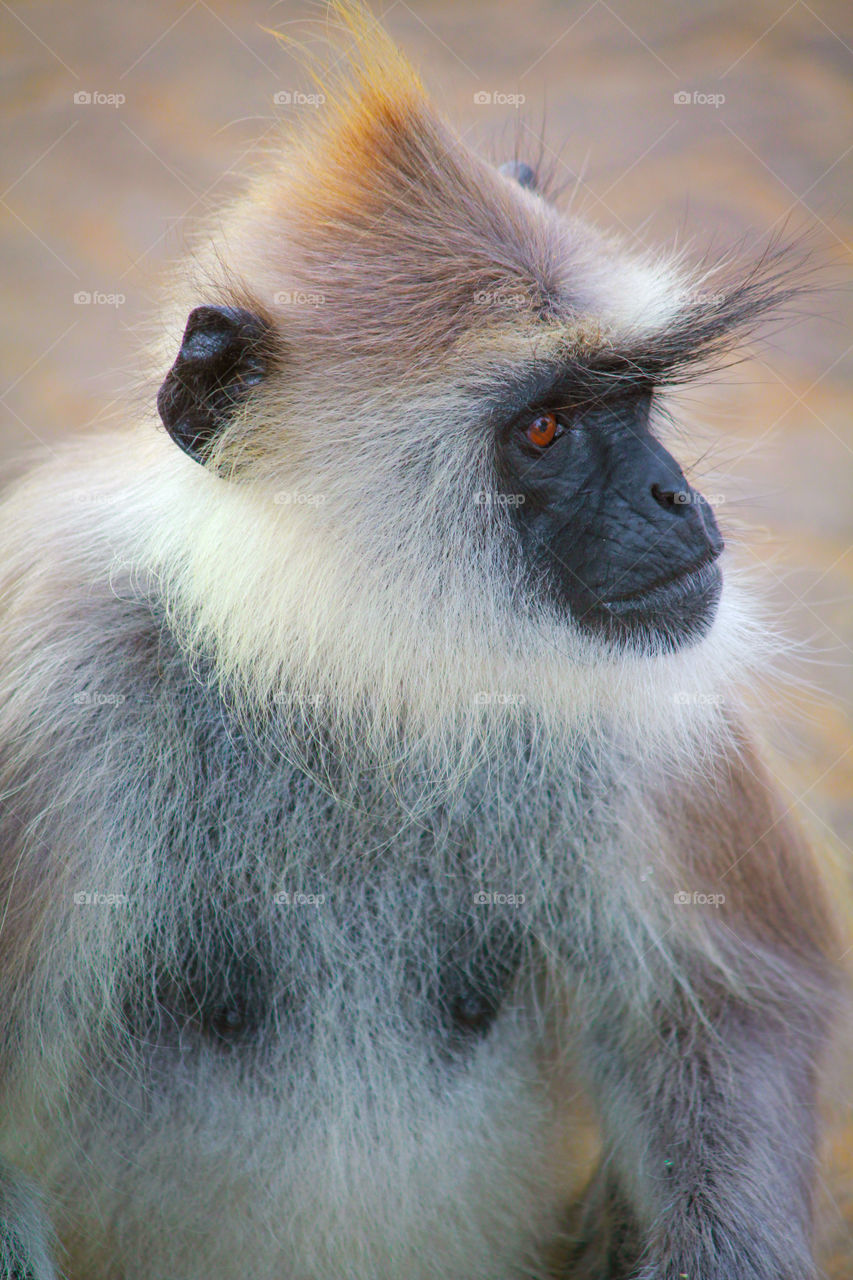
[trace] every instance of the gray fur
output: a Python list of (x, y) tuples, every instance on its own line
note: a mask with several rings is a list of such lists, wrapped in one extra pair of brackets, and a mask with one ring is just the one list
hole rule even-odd
[(55, 1245), (52, 1232), (40, 1198), (31, 1185), (4, 1162), (0, 1167), (0, 1277), (4, 1280), (55, 1280), (56, 1276), (51, 1257)]
[[(9, 1031), (38, 1057), (63, 1064), (62, 1085), (38, 1072), (39, 1107), (48, 1108), (42, 1160), (59, 1120), (65, 1154), (54, 1144), (52, 1197), (100, 1237), (103, 1198), (139, 1204), (138, 1127), (150, 1130), (146, 1146), (181, 1124), (203, 1125), (212, 1093), (248, 1092), (240, 1111), (245, 1134), (231, 1133), (226, 1164), (215, 1174), (225, 1187), (250, 1176), (257, 1150), (249, 1099), (257, 1094), (258, 1118), (271, 1108), (288, 1116), (278, 1196), (293, 1204), (295, 1167), (317, 1161), (318, 1183), (309, 1194), (327, 1196), (355, 1153), (328, 1147), (385, 1143), (396, 1127), (384, 1119), (390, 1105), (417, 1126), (435, 1124), (433, 1109), (475, 1126), (468, 1140), (490, 1147), (488, 1112), (512, 1098), (520, 1114), (508, 1119), (514, 1143), (531, 1139), (516, 1129), (522, 1115), (539, 1129), (550, 1113), (545, 1081), (535, 1084), (535, 1059), (555, 1033), (539, 1006), (554, 954), (583, 953), (591, 905), (577, 871), (576, 805), (591, 803), (564, 762), (557, 776), (528, 751), (509, 750), (503, 763), (475, 766), (463, 786), (424, 807), (423, 796), (437, 787), (429, 762), (408, 762), (391, 786), (384, 762), (331, 756), (317, 712), (295, 729), (274, 706), (263, 726), (240, 724), (201, 670), (190, 669), (151, 603), (111, 597), (54, 619), (57, 633), (73, 637), (73, 655), (42, 695), (37, 742), (21, 734), (5, 756), (7, 790), (15, 808), (4, 808), (3, 843), (27, 859), (36, 843), (69, 852), (61, 895), (44, 946), (51, 959)], [(524, 1203), (515, 1180), (475, 1229), (502, 1231)], [(415, 1153), (392, 1143), (376, 1179), (389, 1193)], [(298, 1233), (282, 1226), (281, 1257), (294, 1274), (327, 1274), (324, 1252), (311, 1271), (286, 1242)], [(121, 1246), (121, 1233), (143, 1229), (130, 1218), (110, 1245), (124, 1274), (153, 1275)], [(79, 1162), (94, 1182), (88, 1210), (68, 1171)], [(517, 1223), (515, 1251), (536, 1253), (534, 1224)], [(175, 1241), (169, 1275), (200, 1275)], [(181, 1202), (203, 1199), (208, 1166), (196, 1186), (181, 1172)], [(245, 1020), (232, 1037), (219, 1015), (237, 1004)], [(320, 905), (277, 903), (281, 891), (322, 897)], [(522, 901), (504, 906), (476, 902), (477, 893), (509, 894)], [(372, 1274), (395, 1274), (393, 1256), (376, 1252)], [(21, 1130), (15, 1125), (3, 1135), (4, 1146), (20, 1158)], [(115, 896), (115, 902), (75, 904), (79, 892)], [(476, 1112), (465, 1121), (465, 1095), (480, 1094)], [(352, 1260), (341, 1274), (362, 1275), (367, 1264)], [(177, 1192), (167, 1180), (157, 1191), (158, 1204)], [(198, 1266), (230, 1270), (206, 1254)], [(419, 1209), (430, 1223), (428, 1187)], [(27, 1147), (40, 1150), (28, 1119)], [(471, 1018), (453, 1016), (460, 1004), (473, 1011)], [(80, 849), (80, 831), (98, 858)], [(484, 1253), (502, 1255), (493, 1238)], [(434, 1274), (423, 1258), (416, 1274)], [(435, 1274), (450, 1274), (444, 1257)]]
[[(731, 956), (698, 969), (673, 913), (639, 873), (654, 840), (628, 760), (610, 743), (549, 741), (522, 717), (489, 734), (487, 758), (468, 745), (468, 770), (442, 777), (438, 761), (412, 744), (392, 766), (352, 738), (342, 753), (320, 705), (277, 701), (252, 719), (228, 704), (208, 667), (188, 661), (170, 634), (155, 590), (113, 578), (109, 591), (67, 601), (17, 660), (51, 669), (3, 752), (3, 844), (21, 862), (56, 849), (64, 865), (35, 973), (5, 1031), (19, 1046), (0, 1149), (43, 1185), (60, 1220), (75, 1222), (70, 1248), (92, 1275), (187, 1278), (242, 1275), (248, 1250), (256, 1277), (517, 1276), (536, 1273), (540, 1247), (559, 1234), (564, 1207), (545, 1177), (547, 1134), (564, 1121), (553, 1093), (564, 1062), (574, 1057), (604, 1113), (609, 1168), (642, 1239), (644, 1221), (681, 1268), (693, 1266), (697, 1245), (679, 1243), (680, 1217), (661, 1166), (668, 1157), (684, 1175), (678, 1193), (708, 1199), (694, 1229), (709, 1233), (702, 1277), (802, 1280), (809, 1273), (807, 1215), (798, 1226), (790, 1201), (808, 1202), (808, 1152), (793, 1161), (786, 1145), (807, 1102), (817, 1027), (808, 1020), (787, 1034), (771, 1008), (791, 997), (773, 963)], [(740, 1002), (733, 1035), (696, 1021), (697, 982), (708, 1013), (740, 983), (761, 991), (762, 1012)], [(450, 1160), (469, 1191), (446, 1198)], [(240, 1228), (224, 1206), (242, 1197), (248, 1225)], [(506, 905), (478, 903), (480, 891), (518, 899)], [(443, 1246), (430, 1254), (425, 1240), (437, 1231)], [(75, 904), (80, 892), (115, 898)], [(166, 1224), (152, 1243), (151, 1217)], [(574, 1003), (572, 1023), (558, 1012)]]

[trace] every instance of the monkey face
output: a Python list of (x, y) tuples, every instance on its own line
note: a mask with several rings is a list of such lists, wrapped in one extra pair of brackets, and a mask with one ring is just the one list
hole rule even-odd
[(631, 391), (589, 393), (571, 403), (572, 387), (558, 386), (549, 395), (515, 415), (501, 432), (497, 455), (500, 481), (529, 572), (558, 607), (566, 608), (578, 625), (616, 645), (672, 649), (700, 637), (711, 626), (723, 583), (717, 559), (724, 546), (711, 508), (687, 482), (679, 466), (649, 430), (651, 392), (641, 387)]
[[(502, 395), (491, 416), (473, 411), (470, 436), (482, 455), (493, 460), (492, 484), (502, 501), (485, 505), (486, 538), (509, 540), (520, 555), (528, 593), (538, 605), (543, 599), (582, 632), (604, 640), (609, 647), (666, 652), (699, 639), (711, 626), (723, 586), (718, 561), (723, 545), (712, 510), (649, 428), (654, 381), (636, 372), (641, 367), (634, 355), (624, 357), (625, 369), (599, 363), (561, 358), (557, 349), (547, 363), (528, 367)], [(191, 312), (178, 356), (161, 389), (158, 404), (165, 425), (179, 447), (203, 464), (243, 400), (276, 373), (274, 322), (241, 308), (207, 306)], [(389, 449), (383, 461), (390, 473), (393, 455)], [(506, 519), (494, 518), (495, 509), (505, 511)]]
[(388, 108), (394, 95), (365, 84), (361, 99), (341, 98), (318, 133), (308, 125), (259, 189), (237, 205), (222, 237), (211, 241), (176, 304), (168, 343), (172, 362), (157, 402), (164, 425), (178, 446), (217, 477), (217, 487), (176, 462), (172, 469), (179, 494), (156, 552), (186, 627), (208, 638), (226, 680), (239, 680), (258, 701), (289, 681), (395, 723), (403, 714), (439, 735), (448, 722), (502, 722), (480, 694), (510, 682), (517, 705), (559, 727), (612, 711), (634, 723), (624, 687), (644, 706), (671, 680), (708, 682), (740, 665), (758, 629), (739, 605), (737, 572), (723, 585), (719, 559), (723, 546), (713, 513), (660, 442), (651, 424), (654, 397), (712, 367), (765, 311), (792, 296), (784, 251), (771, 248), (744, 270), (725, 263), (696, 277), (676, 258), (639, 255), (558, 207), (531, 167), (517, 161), (499, 171), (469, 152), (408, 81), (393, 89), (407, 109)]

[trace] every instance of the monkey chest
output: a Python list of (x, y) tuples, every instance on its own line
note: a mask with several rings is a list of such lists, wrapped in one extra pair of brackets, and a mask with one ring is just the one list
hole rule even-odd
[(503, 1019), (516, 1017), (525, 1003), (534, 968), (524, 893), (482, 888), (461, 876), (456, 883), (426, 883), (395, 876), (360, 884), (350, 879), (343, 885), (317, 875), (303, 887), (267, 885), (243, 895), (222, 895), (184, 921), (165, 955), (152, 953), (143, 978), (131, 982), (128, 1015), (145, 1042), (184, 1053), (203, 1052), (232, 1057), (299, 1055), (328, 1054), (331, 1042), (351, 1044), (366, 1036), (374, 1044), (415, 1046), (436, 1065), (464, 1058)]

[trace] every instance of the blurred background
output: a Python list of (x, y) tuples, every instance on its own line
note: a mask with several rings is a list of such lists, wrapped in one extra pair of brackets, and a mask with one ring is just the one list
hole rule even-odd
[[(779, 232), (804, 233), (827, 266), (825, 293), (803, 304), (796, 319), (749, 346), (747, 362), (678, 397), (677, 414), (692, 430), (679, 455), (718, 503), (726, 529), (746, 538), (740, 555), (760, 568), (788, 632), (812, 647), (805, 673), (816, 689), (803, 692), (784, 747), (792, 762), (782, 781), (817, 836), (853, 862), (853, 427), (850, 410), (853, 123), (853, 11), (848, 0), (690, 0), (579, 0), (393, 0), (373, 6), (418, 65), (434, 95), (465, 136), (496, 158), (543, 152), (575, 209), (639, 245), (695, 244), (697, 255)], [(0, 467), (9, 476), (72, 432), (89, 431), (119, 417), (139, 342), (138, 328), (189, 228), (233, 191), (239, 175), (272, 140), (276, 119), (318, 109), (303, 97), (315, 91), (303, 68), (272, 38), (270, 28), (319, 42), (326, 26), (322, 7), (297, 0), (137, 0), (130, 6), (95, 0), (0, 0), (5, 130), (0, 181), (0, 254), (4, 291), (0, 353)]]

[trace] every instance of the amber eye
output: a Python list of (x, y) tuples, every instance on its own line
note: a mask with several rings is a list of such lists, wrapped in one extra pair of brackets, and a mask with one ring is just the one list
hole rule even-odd
[(551, 444), (558, 434), (558, 422), (554, 413), (548, 412), (539, 415), (527, 425), (525, 434), (529, 442), (537, 447), (544, 448)]

